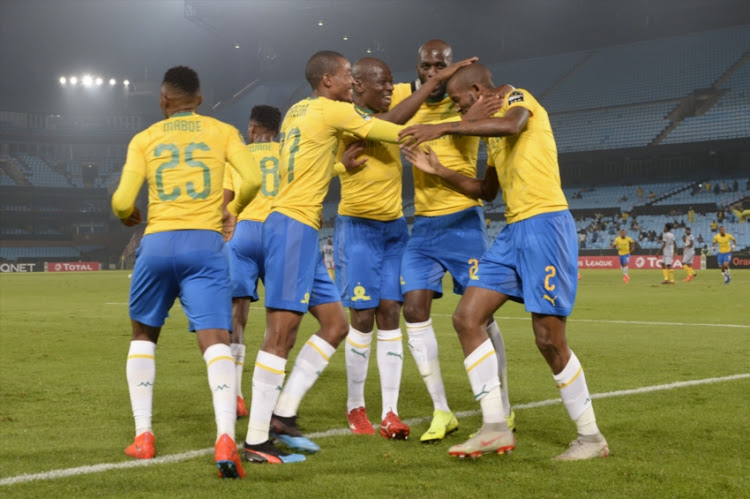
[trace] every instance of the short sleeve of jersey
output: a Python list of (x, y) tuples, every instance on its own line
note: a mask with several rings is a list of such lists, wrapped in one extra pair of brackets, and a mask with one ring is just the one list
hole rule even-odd
[(504, 107), (506, 111), (514, 107), (522, 107), (528, 111), (533, 114), (532, 104), (527, 100), (526, 95), (524, 90), (520, 89), (514, 89), (505, 96), (505, 100)]
[(632, 239), (629, 237), (627, 237), (626, 240), (628, 244), (632, 244), (634, 243), (633, 239)]
[(326, 125), (338, 129), (345, 130), (361, 138), (365, 138), (373, 126), (373, 116), (368, 112), (350, 103), (335, 101), (329, 101), (329, 103), (324, 109), (325, 111), (323, 115)]

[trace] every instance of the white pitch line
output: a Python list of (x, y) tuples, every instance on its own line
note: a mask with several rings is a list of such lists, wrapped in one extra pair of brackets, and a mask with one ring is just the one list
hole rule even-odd
[[(706, 323), (692, 323), (670, 322), (641, 321), (619, 320), (595, 319), (573, 319), (569, 318), (568, 322), (606, 323), (613, 324), (647, 325), (668, 326), (685, 326), (708, 327), (741, 328), (750, 329), (750, 324), (745, 325), (741, 324), (728, 324)], [(531, 321), (530, 317), (521, 317), (495, 316), (495, 319), (504, 320), (508, 320)], [(449, 317), (454, 314), (432, 313), (431, 316), (438, 316)]]
[[(14, 485), (14, 484), (89, 474), (119, 469), (127, 469), (155, 465), (165, 463), (176, 463), (197, 457), (211, 454), (213, 447), (204, 449), (169, 455), (148, 460), (135, 460), (116, 463), (105, 463), (32, 474), (26, 474), (0, 479), (0, 486)], [(616, 397), (641, 394), (678, 388), (745, 379), (750, 379), (750, 372), (722, 377), (718, 377), (656, 385), (632, 389), (614, 391), (591, 395), (592, 399)], [(326, 431), (307, 434), (308, 438), (315, 439), (351, 435), (350, 429), (339, 428)], [(557, 398), (530, 403), (513, 405), (514, 410), (528, 409), (553, 405), (561, 403), (561, 399)], [(406, 419), (406, 424), (414, 424), (429, 421), (430, 417)], [(458, 412), (455, 416), (464, 417), (478, 415), (480, 410)]]

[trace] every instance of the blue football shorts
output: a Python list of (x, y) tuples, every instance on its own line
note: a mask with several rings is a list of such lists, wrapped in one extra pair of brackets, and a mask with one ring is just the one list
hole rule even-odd
[(129, 310), (131, 319), (152, 327), (162, 327), (170, 309), (178, 296), (189, 322), (190, 331), (209, 329), (232, 329), (232, 316), (228, 258), (221, 233), (208, 230), (180, 230), (153, 233), (144, 236), (136, 253), (136, 261), (131, 281)]
[(437, 299), (443, 295), (442, 279), (446, 271), (452, 274), (455, 294), (463, 294), (465, 288), (488, 246), (488, 237), (481, 207), (473, 207), (453, 214), (433, 217), (417, 216), (401, 262), (401, 290), (403, 294), (415, 290), (433, 290)]
[(232, 239), (227, 244), (227, 249), (229, 254), (232, 298), (248, 298), (252, 301), (258, 301), (257, 283), (259, 279), (263, 280), (265, 274), (262, 241), (262, 222), (244, 220), (237, 223)]
[(730, 264), (732, 256), (732, 252), (723, 253), (719, 252), (717, 255), (717, 262), (720, 267), (723, 266), (726, 262), (726, 264)]
[(506, 225), (481, 260), (474, 277), (468, 285), (492, 290), (506, 295), (515, 301), (523, 303), (528, 312), (548, 315), (567, 316), (571, 314), (577, 290), (578, 264), (577, 260), (578, 248), (574, 220), (568, 210), (541, 214), (524, 220)]
[(325, 267), (319, 245), (318, 231), (312, 227), (280, 213), (272, 212), (263, 224), (262, 233), (265, 273), (265, 307), (304, 313), (311, 307), (322, 304), (340, 301), (340, 295)]
[(336, 282), (342, 301), (346, 307), (357, 309), (377, 308), (381, 299), (403, 302), (399, 281), (401, 261), (408, 238), (408, 229), (404, 217), (391, 221), (380, 221), (363, 218), (338, 215), (336, 220), (334, 236), (334, 254)]

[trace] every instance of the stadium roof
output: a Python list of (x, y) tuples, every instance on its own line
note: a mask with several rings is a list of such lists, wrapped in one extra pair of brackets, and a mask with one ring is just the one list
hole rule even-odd
[(8, 101), (31, 108), (51, 105), (61, 75), (90, 71), (135, 81), (157, 81), (169, 65), (184, 64), (195, 67), (201, 75), (208, 103), (230, 95), (255, 78), (301, 78), (305, 59), (321, 48), (341, 51), (352, 60), (370, 53), (387, 61), (395, 71), (414, 68), (417, 46), (429, 38), (443, 38), (454, 46), (455, 57), (476, 55), (487, 61), (509, 60), (605, 46), (750, 23), (750, 3), (745, 0), (522, 0), (146, 0), (4, 0), (0, 6), (0, 46), (2, 51), (3, 77), (0, 81), (0, 111)]

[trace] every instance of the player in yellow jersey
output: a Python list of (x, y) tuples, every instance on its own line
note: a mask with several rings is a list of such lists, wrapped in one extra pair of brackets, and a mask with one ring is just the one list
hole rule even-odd
[[(372, 141), (354, 142), (357, 138), (345, 135), (339, 145), (342, 162), (336, 165), (341, 183), (341, 195), (335, 229), (335, 250), (336, 280), (344, 305), (350, 309), (350, 325), (345, 352), (348, 384), (347, 418), (353, 434), (374, 434), (374, 429), (366, 414), (364, 392), (373, 337), (373, 327), (377, 321), (377, 361), (380, 374), (382, 394), (382, 419), (379, 432), (384, 438), (406, 439), (411, 429), (398, 418), (398, 400), (403, 359), (403, 346), (399, 320), (402, 297), (399, 280), (400, 263), (409, 233), (402, 211), (402, 167), (398, 145)], [(352, 68), (354, 103), (362, 110), (379, 118), (401, 124), (411, 118), (434, 89), (448, 79), (458, 68), (471, 63), (474, 59), (465, 60), (446, 68), (411, 95), (403, 93), (393, 100), (393, 78), (389, 66), (380, 59), (368, 57), (356, 61)]]
[(731, 282), (731, 278), (729, 265), (732, 257), (732, 252), (736, 245), (736, 241), (734, 237), (726, 232), (726, 228), (723, 226), (719, 226), (719, 233), (714, 236), (712, 243), (712, 248), (715, 252), (717, 243), (718, 245), (718, 249), (717, 262), (720, 268), (725, 284), (729, 284)]
[[(442, 279), (446, 271), (452, 274), (455, 294), (462, 294), (488, 244), (481, 199), (464, 195), (441, 179), (413, 168), (415, 188), (415, 222), (401, 262), (401, 291), (404, 296), (403, 312), (408, 334), (408, 345), (433, 402), (433, 418), (429, 428), (420, 438), (422, 442), (433, 442), (458, 429), (458, 422), (449, 407), (442, 379), (438, 357), (438, 345), (430, 314), (432, 300), (443, 296)], [(419, 79), (410, 84), (397, 84), (394, 89), (394, 98), (414, 92), (432, 80), (452, 62), (452, 48), (443, 40), (429, 40), (418, 49), (417, 74)], [(479, 143), (478, 137), (436, 137), (430, 144), (444, 165), (452, 170), (471, 177), (475, 177)], [(459, 118), (452, 102), (445, 92), (445, 84), (440, 82), (407, 124), (431, 122)], [(496, 348), (500, 373), (503, 378), (502, 391), (511, 424), (513, 417), (507, 397), (507, 382), (503, 340), (497, 325), (493, 320), (487, 327)]]
[[(292, 105), (281, 125), (281, 147), (279, 169), (279, 189), (262, 229), (265, 272), (266, 336), (256, 359), (253, 377), (253, 390), (247, 436), (243, 452), (245, 459), (254, 462), (288, 463), (303, 460), (304, 456), (284, 453), (269, 442), (269, 425), (273, 416), (294, 419), (303, 397), (327, 365), (338, 344), (347, 336), (348, 325), (338, 291), (326, 270), (320, 253), (318, 232), (323, 202), (333, 176), (336, 147), (343, 132), (350, 132), (360, 138), (396, 142), (399, 126), (375, 118), (352, 105), (352, 80), (350, 63), (339, 52), (323, 51), (313, 55), (306, 65), (305, 75), (313, 90), (313, 96)], [(308, 310), (321, 323), (321, 329), (308, 340), (299, 353), (289, 378), (280, 395), (279, 389), (284, 383), (287, 356), (294, 344), (302, 316)]]
[(137, 459), (149, 459), (155, 456), (152, 410), (156, 344), (169, 310), (178, 296), (206, 361), (217, 426), (215, 460), (221, 477), (244, 477), (234, 438), (236, 418), (236, 386), (234, 362), (229, 344), (229, 331), (232, 327), (231, 297), (228, 264), (222, 234), (222, 182), (227, 161), (235, 168), (242, 180), (237, 197), (228, 207), (229, 214), (236, 215), (250, 202), (260, 186), (260, 176), (256, 164), (235, 128), (212, 118), (194, 114), (202, 101), (198, 76), (192, 69), (179, 65), (166, 71), (161, 87), (160, 105), (166, 118), (138, 134), (131, 141), (119, 185), (112, 199), (113, 212), (128, 226), (140, 223), (140, 211), (133, 205), (144, 180), (148, 181), (149, 203), (147, 227), (139, 248), (131, 283), (129, 308), (133, 331), (127, 362), (127, 378), (136, 428), (135, 442), (124, 451)]
[[(606, 457), (609, 452), (607, 443), (598, 428), (581, 364), (568, 346), (565, 333), (566, 319), (572, 310), (577, 289), (577, 240), (574, 222), (561, 187), (556, 147), (547, 112), (527, 91), (507, 85), (495, 87), (490, 71), (483, 65), (476, 63), (457, 72), (447, 84), (447, 92), (463, 113), (481, 99), (501, 99), (502, 107), (495, 117), (434, 125), (416, 125), (401, 133), (418, 143), (446, 134), (467, 134), (487, 137), (489, 164), (494, 165), (506, 208), (506, 225), (481, 260), (452, 318), (466, 357), (464, 363), (475, 398), (481, 403), (484, 427), (465, 443), (452, 447), (448, 452), (455, 456), (476, 456), (492, 452), (502, 453), (515, 448), (515, 439), (505, 420), (495, 355), (485, 329), (494, 312), (508, 300), (523, 302), (530, 313), (537, 346), (550, 367), (568, 413), (577, 426), (578, 437), (558, 459), (573, 460)], [(459, 174), (441, 165), (435, 153), (412, 149), (404, 152), (414, 164), (450, 182), (458, 190), (477, 196), (485, 189), (485, 182)]]
[[(241, 388), (245, 354), (244, 332), (247, 322), (250, 303), (258, 300), (257, 285), (259, 279), (264, 280), (264, 273), (261, 234), (262, 224), (270, 211), (271, 202), (278, 188), (279, 143), (272, 140), (278, 135), (281, 119), (281, 111), (274, 106), (259, 105), (252, 108), (247, 129), (248, 149), (255, 159), (260, 169), (262, 181), (261, 189), (255, 199), (237, 216), (236, 225), (226, 228), (225, 237), (230, 260), (230, 272), (232, 287), (232, 297), (233, 333), (231, 337), (231, 347), (236, 369), (237, 395), (237, 417), (247, 416), (248, 413)], [(240, 180), (236, 172), (227, 167), (224, 179), (224, 205), (228, 205), (234, 198), (235, 190), (239, 190)]]
[(627, 236), (626, 231), (623, 229), (611, 244), (611, 247), (617, 249), (621, 267), (623, 274), (623, 281), (627, 284), (630, 279), (628, 273), (628, 267), (631, 253), (634, 248), (634, 242), (631, 238)]

